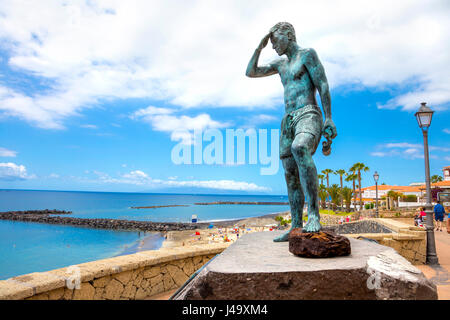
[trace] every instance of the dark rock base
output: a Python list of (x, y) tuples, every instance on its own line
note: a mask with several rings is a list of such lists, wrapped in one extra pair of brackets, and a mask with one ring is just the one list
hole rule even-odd
[(313, 233), (303, 233), (301, 228), (296, 228), (291, 231), (289, 235), (289, 251), (295, 255), (310, 258), (324, 258), (340, 256), (346, 256), (351, 254), (351, 248), (349, 239), (343, 236), (337, 235), (331, 232), (324, 231)]

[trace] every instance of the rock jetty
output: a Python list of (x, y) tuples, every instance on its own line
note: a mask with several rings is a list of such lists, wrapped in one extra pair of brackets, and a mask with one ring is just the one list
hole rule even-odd
[(155, 206), (144, 206), (130, 207), (133, 209), (148, 209), (148, 208), (152, 209), (156, 208), (173, 207), (186, 207), (190, 205), (157, 205)]
[(0, 214), (45, 214), (43, 215), (48, 214), (72, 214), (72, 211), (59, 210), (53, 209), (52, 210), (48, 209), (43, 209), (45, 210), (34, 210), (16, 211), (0, 212)]
[(228, 204), (247, 205), (287, 205), (290, 203), (286, 202), (256, 202), (258, 201), (252, 202), (251, 202), (231, 201), (214, 201), (216, 202), (197, 203), (193, 203), (196, 205), (218, 205), (223, 204), (230, 205)]
[(68, 217), (50, 216), (50, 214), (46, 214), (40, 213), (38, 214), (6, 212), (2, 212), (0, 215), (0, 220), (5, 220), (53, 224), (67, 225), (82, 226), (91, 228), (95, 228), (119, 230), (159, 231), (176, 231), (200, 229), (207, 228), (209, 224), (207, 223), (183, 223), (161, 222), (140, 221), (112, 219), (93, 219)]

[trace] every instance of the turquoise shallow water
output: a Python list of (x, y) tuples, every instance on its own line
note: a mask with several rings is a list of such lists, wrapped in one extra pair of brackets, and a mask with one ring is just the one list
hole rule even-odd
[[(0, 280), (26, 273), (47, 271), (94, 260), (106, 258), (118, 255), (135, 245), (137, 241), (145, 236), (143, 232), (121, 231), (116, 231), (57, 225), (50, 225), (34, 223), (28, 223), (9, 221), (0, 221)], [(162, 243), (162, 237), (154, 233), (153, 249), (158, 249)]]
[[(204, 206), (192, 205), (196, 202), (231, 201), (287, 201), (287, 197), (279, 196), (202, 195), (163, 194), (125, 193), (36, 191), (35, 191), (0, 190), (0, 211), (39, 209), (52, 209), (69, 210), (74, 213), (70, 216), (82, 218), (101, 218), (158, 221), (189, 222), (192, 214), (197, 214), (199, 221), (210, 221), (253, 217), (288, 210), (288, 206), (280, 205), (212, 205)], [(118, 231), (69, 226), (6, 221), (0, 220), (0, 280), (27, 273), (45, 271), (99, 259), (135, 252), (140, 241), (146, 236), (146, 250), (160, 248), (164, 239), (160, 233), (147, 233), (131, 231)], [(174, 207), (151, 209), (130, 209), (133, 206), (169, 205), (172, 204), (186, 204), (191, 206), (185, 207)]]

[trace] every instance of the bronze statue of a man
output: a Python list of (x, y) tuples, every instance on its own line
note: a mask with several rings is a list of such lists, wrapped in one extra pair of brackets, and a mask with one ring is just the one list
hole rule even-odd
[[(302, 231), (307, 232), (317, 232), (321, 229), (319, 212), (318, 183), (317, 171), (312, 156), (318, 147), (322, 134), (328, 139), (323, 144), (323, 153), (329, 155), (331, 140), (337, 136), (336, 128), (331, 118), (331, 102), (328, 84), (324, 69), (314, 49), (308, 48), (301, 48), (297, 43), (293, 26), (285, 21), (275, 25), (261, 41), (254, 53), (248, 65), (246, 73), (247, 77), (262, 77), (279, 74), (284, 88), (285, 115), (281, 124), (280, 147), (280, 157), (284, 168), (292, 219), (292, 229), (303, 227), (302, 215), (306, 195), (308, 206), (308, 221)], [(278, 59), (266, 66), (258, 66), (258, 61), (261, 51), (267, 44), (270, 39), (274, 49), (280, 57), (286, 54), (287, 58)], [(323, 123), (322, 113), (317, 103), (315, 95), (316, 88), (320, 95), (325, 118)], [(290, 230), (284, 234), (274, 239), (274, 241), (287, 241)]]

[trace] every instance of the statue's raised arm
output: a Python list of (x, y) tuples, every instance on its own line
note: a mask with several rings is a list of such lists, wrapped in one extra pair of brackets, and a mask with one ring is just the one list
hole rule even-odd
[(246, 72), (246, 76), (253, 78), (258, 77), (263, 77), (273, 75), (278, 73), (277, 62), (274, 62), (266, 66), (258, 66), (258, 62), (262, 48), (266, 47), (272, 33), (269, 33), (265, 36), (264, 36), (254, 53), (249, 62)]

